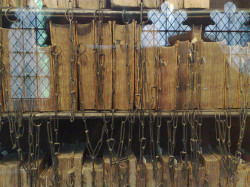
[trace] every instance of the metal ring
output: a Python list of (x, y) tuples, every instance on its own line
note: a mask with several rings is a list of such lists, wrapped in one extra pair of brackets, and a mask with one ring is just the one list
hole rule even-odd
[(13, 8), (8, 8), (5, 12), (5, 16), (8, 21), (12, 23), (18, 22), (19, 20), (20, 19), (16, 19), (15, 21), (9, 19), (8, 15), (7, 17), (7, 13), (8, 13), (10, 9), (11, 9)]

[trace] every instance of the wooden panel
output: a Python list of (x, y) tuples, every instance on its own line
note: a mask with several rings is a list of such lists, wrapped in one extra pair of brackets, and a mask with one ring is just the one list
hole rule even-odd
[(188, 78), (189, 68), (188, 63), (189, 49), (189, 45), (190, 45), (189, 41), (184, 41), (186, 42), (177, 42), (178, 54), (179, 62), (178, 75), (178, 79), (179, 85), (177, 97), (177, 109), (187, 109), (190, 103), (189, 96)]
[(3, 187), (18, 186), (19, 178), (19, 169), (20, 167), (18, 158), (17, 154), (12, 154), (14, 155), (9, 155), (2, 160), (0, 162), (0, 186)]
[(129, 169), (129, 186), (132, 187), (136, 187), (136, 183), (137, 167), (137, 162), (136, 158), (134, 154), (133, 153), (130, 157), (128, 165)]
[(98, 89), (96, 55), (94, 49), (94, 47), (97, 43), (99, 37), (97, 32), (98, 26), (93, 20), (90, 24), (77, 24), (77, 34), (78, 42), (81, 48), (83, 54), (81, 54), (79, 59), (80, 67), (80, 76), (83, 88), (80, 92), (81, 103), (83, 94), (84, 106), (85, 109), (111, 109), (112, 103), (112, 33), (111, 29), (112, 25), (111, 22), (104, 24), (102, 29), (103, 45), (102, 52), (105, 56), (105, 62), (103, 63), (102, 74), (103, 72), (102, 78), (103, 77), (99, 85), (101, 88), (103, 85), (103, 91), (100, 91), (100, 93), (103, 97), (104, 104), (102, 101), (98, 101)]
[[(3, 49), (3, 60), (5, 64), (5, 69), (3, 83), (4, 87), (7, 92), (3, 92), (3, 97), (5, 101), (5, 111), (9, 110), (13, 111), (15, 107), (17, 107), (20, 100), (19, 97), (23, 97), (21, 104), (23, 111), (30, 111), (33, 105), (32, 111), (52, 111), (54, 107), (54, 103), (53, 78), (53, 69), (51, 57), (50, 53), (52, 48), (46, 47), (42, 48), (36, 46), (35, 39), (35, 34), (34, 30), (3, 29), (2, 28), (3, 40), (3, 45), (5, 46)], [(25, 45), (27, 45), (27, 48), (22, 48), (18, 45), (14, 44), (17, 40), (16, 36), (25, 37), (21, 35), (30, 36), (29, 41), (24, 41)], [(9, 102), (9, 106), (6, 106), (7, 98)], [(24, 77), (27, 73), (31, 76)], [(18, 42), (20, 45), (23, 42)], [(20, 94), (20, 88), (22, 89)], [(21, 52), (23, 49), (24, 53)]]
[(209, 43), (204, 41), (201, 45), (201, 57), (204, 57), (205, 62), (201, 65), (201, 108), (204, 109), (213, 109), (224, 108), (225, 94), (225, 62), (224, 55), (220, 46), (219, 43), (213, 42)]
[[(99, 0), (75, 0), (77, 1), (77, 5), (75, 5), (79, 8), (88, 9), (95, 9), (95, 10), (99, 9)], [(106, 8), (106, 0), (102, 0), (103, 4), (103, 8)]]
[(85, 144), (78, 144), (75, 151), (74, 158), (74, 177), (75, 175), (74, 180), (74, 185), (77, 186), (81, 186), (82, 182), (82, 169), (83, 161), (83, 157), (85, 146)]
[[(172, 46), (174, 47), (164, 47), (160, 49), (161, 51), (161, 57), (163, 61), (162, 69), (160, 70), (162, 74), (162, 85), (160, 85), (159, 88), (162, 86), (162, 90), (161, 101), (161, 109), (165, 111), (175, 110), (176, 108), (176, 90), (178, 77), (177, 70), (177, 50), (176, 46)], [(158, 73), (160, 73), (159, 70)]]
[(211, 0), (201, 0), (203, 1), (199, 0), (184, 0), (184, 8), (202, 8), (209, 9), (210, 1)]
[(75, 145), (70, 144), (66, 144), (62, 149), (61, 154), (58, 155), (58, 169), (60, 177), (60, 184), (63, 186), (67, 186), (67, 184), (71, 184), (70, 179), (70, 173), (69, 171), (73, 168), (74, 160), (74, 155)]
[(127, 30), (125, 25), (119, 25), (114, 22), (113, 25), (113, 41), (116, 48), (113, 54), (113, 69), (114, 75), (113, 79), (114, 83), (114, 95), (113, 102), (114, 109), (119, 110), (124, 110), (133, 109), (134, 97), (134, 44), (135, 46), (134, 40), (135, 22), (129, 24)]
[(104, 155), (103, 159), (104, 175), (104, 183), (106, 183), (106, 185), (110, 187), (114, 187), (119, 186), (119, 177), (117, 177), (119, 173), (119, 167), (118, 167), (115, 165), (111, 165), (110, 160), (111, 162), (110, 156), (108, 155)]
[[(58, 57), (58, 66), (59, 86), (58, 107), (60, 111), (67, 111), (71, 110), (71, 88), (71, 72), (70, 51), (70, 31), (69, 24), (55, 24), (51, 22), (50, 21), (50, 25), (51, 41), (52, 45), (58, 47), (59, 52), (61, 49), (61, 53)], [(77, 80), (76, 65), (76, 61), (74, 61), (74, 63), (75, 69), (74, 67), (75, 80)], [(77, 84), (75, 84), (74, 92), (76, 93), (76, 102), (77, 100)], [(76, 104), (75, 109), (77, 109), (77, 101)]]
[(140, 5), (141, 0), (125, 0), (127, 1), (121, 0), (111, 0), (111, 6), (112, 8), (125, 7), (133, 7), (138, 8)]
[(202, 157), (205, 167), (206, 173), (207, 178), (209, 186), (219, 186), (220, 180), (220, 161), (215, 155), (209, 154), (203, 154)]

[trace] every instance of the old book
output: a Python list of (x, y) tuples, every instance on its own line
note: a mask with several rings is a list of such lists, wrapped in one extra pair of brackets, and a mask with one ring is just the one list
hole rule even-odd
[(162, 91), (158, 94), (162, 94), (157, 98), (162, 100), (159, 101), (159, 108), (164, 111), (168, 111), (175, 110), (177, 105), (177, 101), (178, 81), (178, 68), (176, 68), (181, 66), (177, 66), (177, 46), (172, 46), (174, 47), (163, 47), (160, 49), (161, 61), (162, 59), (161, 64), (160, 70), (158, 72), (160, 75), (158, 89)]
[(1, 160), (0, 161), (0, 185), (1, 187), (18, 186), (19, 184), (20, 175), (19, 172), (20, 166), (20, 162), (17, 154), (10, 154), (7, 156), (3, 158), (5, 159)]
[(135, 29), (135, 21), (127, 25), (120, 25), (113, 21), (113, 41), (115, 46), (115, 50), (113, 52), (113, 79), (114, 83), (113, 94), (113, 103), (114, 109), (119, 110), (124, 110), (133, 109), (134, 97), (134, 57), (135, 33), (134, 35)]
[[(91, 9), (98, 10), (99, 8), (99, 4), (99, 0), (76, 0), (76, 5), (78, 8), (87, 9)], [(101, 3), (103, 4), (100, 4), (101, 6), (101, 8), (106, 8), (106, 4), (107, 0), (102, 0)]]
[(48, 8), (58, 8), (58, 1), (56, 0), (43, 0), (44, 4), (44, 6), (46, 6)]
[(141, 1), (142, 0), (125, 0), (127, 1), (119, 0), (111, 0), (111, 7), (113, 8), (117, 8), (128, 7), (139, 8)]
[(184, 186), (188, 186), (189, 180), (189, 175), (188, 168), (185, 168), (183, 164), (179, 163), (177, 163), (177, 161), (174, 157), (174, 171), (170, 171), (170, 161), (169, 156), (164, 155), (160, 157), (159, 160), (161, 162), (163, 170), (163, 183), (168, 187), (176, 186), (180, 187)]
[[(75, 51), (71, 51), (74, 49), (71, 49), (70, 44), (70, 25), (68, 24), (55, 24), (51, 22), (50, 21), (50, 26), (51, 42), (53, 47), (56, 47), (56, 53), (59, 53), (58, 60), (58, 76), (59, 86), (58, 105), (58, 109), (61, 111), (67, 111), (71, 110), (72, 105), (72, 109), (76, 110), (77, 108), (77, 64), (75, 59), (72, 67), (71, 64), (70, 53), (75, 53)], [(71, 80), (72, 78), (76, 81), (75, 82), (73, 89), (72, 87), (73, 85)], [(72, 95), (74, 99), (73, 99), (75, 103), (72, 103), (71, 98)], [(74, 31), (73, 32), (73, 37), (75, 41), (75, 31)], [(73, 30), (75, 30), (75, 24), (72, 25), (73, 29)], [(53, 62), (55, 65), (55, 58)], [(72, 71), (73, 75), (70, 75)], [(76, 45), (75, 48), (76, 50)]]
[[(79, 72), (79, 78), (81, 81), (82, 85), (80, 88), (80, 101), (84, 103), (84, 109), (97, 109), (101, 110), (106, 109), (106, 110), (111, 109), (112, 105), (112, 26), (111, 22), (105, 23), (103, 25), (99, 25), (93, 20), (90, 24), (77, 24), (77, 39), (80, 49), (80, 54), (78, 60), (80, 65)], [(101, 42), (101, 46), (96, 45), (100, 40), (100, 36), (102, 36), (103, 41)], [(100, 51), (98, 56), (96, 50)]]
[(136, 108), (143, 108), (147, 110), (157, 109), (158, 97), (158, 78), (157, 74), (158, 70), (158, 66), (155, 65), (159, 63), (156, 59), (157, 53), (160, 49), (157, 47), (144, 47), (140, 49), (140, 46), (138, 50), (137, 48), (136, 56), (135, 69), (135, 91), (136, 95), (135, 100)]
[(39, 186), (41, 187), (52, 186), (53, 182), (53, 171), (52, 167), (48, 167), (50, 168), (45, 168), (41, 174), (39, 178)]
[(178, 110), (184, 109), (188, 109), (190, 104), (190, 100), (189, 89), (190, 88), (188, 80), (189, 68), (189, 64), (188, 60), (189, 56), (189, 48), (190, 42), (188, 41), (184, 41), (182, 42), (177, 42), (178, 56), (179, 60), (178, 76), (178, 85), (179, 85), (177, 93), (177, 106), (176, 106)]
[(85, 144), (83, 143), (79, 143), (76, 145), (76, 149), (74, 155), (74, 165), (73, 163), (74, 171), (74, 185), (77, 186), (81, 186), (82, 182), (82, 169), (84, 152), (85, 148)]
[(143, 3), (145, 7), (150, 9), (151, 7), (151, 9), (154, 8), (159, 8), (160, 6), (165, 0), (158, 0), (154, 1), (150, 0), (144, 0)]
[(103, 159), (103, 165), (104, 169), (103, 167), (104, 177), (104, 182), (107, 186), (114, 187), (119, 186), (119, 166), (116, 165), (111, 163), (111, 158), (109, 154), (104, 154)]
[(137, 160), (134, 154), (131, 154), (131, 157), (130, 155), (128, 164), (129, 170), (129, 178), (128, 176), (129, 180), (128, 178), (129, 182), (129, 186), (134, 187), (136, 187), (136, 183), (137, 169)]
[(192, 166), (190, 162), (188, 163), (189, 165), (188, 171), (189, 179), (189, 186), (192, 187), (202, 187), (206, 185), (207, 184), (206, 181), (206, 172), (205, 167), (201, 162), (200, 164), (197, 176), (197, 178), (193, 175)]
[(220, 170), (220, 161), (216, 155), (210, 154), (202, 154), (202, 159), (204, 163), (205, 167), (205, 170), (207, 178), (208, 184), (212, 186), (218, 186), (220, 183), (220, 175), (221, 171)]
[(122, 162), (120, 163), (119, 164), (119, 186), (125, 186), (129, 185), (129, 164), (126, 162)]
[(147, 175), (145, 162), (145, 158), (144, 157), (142, 163), (140, 163), (139, 159), (137, 165), (136, 180), (136, 186), (146, 186), (147, 179)]
[(63, 146), (61, 152), (57, 157), (58, 161), (58, 169), (60, 177), (60, 183), (62, 186), (66, 186), (71, 184), (72, 183), (72, 179), (71, 174), (73, 173), (74, 175), (74, 154), (76, 146), (75, 144), (66, 144), (64, 145)]
[(184, 8), (196, 8), (209, 9), (210, 7), (210, 0), (201, 0), (203, 1), (197, 0), (184, 0)]
[(103, 172), (103, 160), (101, 159), (97, 159), (94, 163), (94, 167), (93, 169), (93, 164), (91, 158), (89, 157), (87, 158), (85, 158), (82, 169), (82, 173), (83, 185), (85, 187), (91, 187), (94, 185), (98, 187), (103, 187), (104, 183)]
[(202, 42), (201, 45), (200, 55), (203, 59), (199, 66), (200, 66), (201, 92), (201, 99), (200, 101), (202, 110), (203, 109), (211, 109), (215, 110), (217, 109), (221, 109), (225, 107), (224, 100), (225, 102), (225, 59), (220, 44), (216, 42)]
[(146, 182), (146, 186), (158, 186), (163, 184), (163, 175), (162, 164), (160, 162), (156, 161), (156, 163), (154, 163), (151, 161), (151, 157), (150, 156), (146, 156), (146, 165), (145, 163), (146, 169), (146, 177), (147, 175)]
[[(18, 108), (24, 111), (52, 111), (54, 107), (53, 106), (54, 101), (53, 88), (53, 70), (51, 58), (51, 47), (37, 47), (35, 39), (35, 30), (33, 29), (28, 30), (12, 29), (2, 29), (3, 43), (6, 46), (3, 50), (3, 60), (5, 63), (5, 70), (3, 76), (3, 84), (4, 90), (3, 95), (5, 106), (5, 111), (13, 111)], [(8, 100), (8, 106), (6, 105)]]

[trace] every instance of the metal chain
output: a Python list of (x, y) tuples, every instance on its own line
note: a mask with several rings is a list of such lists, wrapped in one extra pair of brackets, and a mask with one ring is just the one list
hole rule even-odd
[(75, 76), (75, 42), (74, 23), (73, 18), (74, 20), (73, 8), (73, 4), (72, 0), (69, 0), (68, 3), (68, 9), (66, 13), (66, 18), (69, 22), (70, 30), (70, 56), (71, 72), (71, 76), (70, 93), (71, 113), (70, 121), (73, 122), (74, 122), (75, 118), (76, 102), (76, 94), (75, 87), (76, 83)]
[[(82, 71), (82, 67), (80, 63), (80, 56), (84, 54), (86, 51), (86, 45), (84, 44), (79, 44), (78, 47), (77, 53), (78, 71), (79, 87), (82, 100), (81, 101), (82, 119), (85, 131), (86, 140), (86, 144), (87, 148), (92, 160), (92, 168), (93, 166), (92, 175), (92, 186), (96, 186), (96, 182), (95, 179), (96, 174), (94, 164), (98, 154), (99, 154), (101, 147), (102, 147), (104, 135), (107, 128), (106, 114), (104, 114), (103, 119), (103, 125), (101, 133), (100, 138), (95, 147), (93, 147), (90, 141), (89, 133), (86, 116), (85, 115), (84, 97), (82, 79), (81, 73)], [(80, 45), (84, 45), (85, 47), (85, 49), (82, 53), (80, 50)]]
[[(60, 151), (60, 144), (58, 139), (59, 129), (59, 122), (58, 113), (59, 109), (58, 105), (59, 91), (59, 78), (58, 74), (59, 64), (58, 59), (62, 52), (61, 49), (58, 53), (57, 50), (57, 46), (54, 46), (51, 53), (52, 55), (55, 66), (54, 82), (55, 102), (55, 114), (53, 122), (53, 131), (52, 128), (52, 120), (51, 118), (49, 122), (47, 122), (47, 129), (48, 139), (50, 146), (51, 155), (52, 161), (52, 165), (54, 174), (53, 183), (55, 185), (59, 185), (60, 183), (60, 181), (58, 169), (58, 162), (57, 157)], [(54, 137), (53, 135), (54, 133)]]

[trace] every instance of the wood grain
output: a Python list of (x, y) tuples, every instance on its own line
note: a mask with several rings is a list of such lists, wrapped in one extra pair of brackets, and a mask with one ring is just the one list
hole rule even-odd
[(209, 9), (210, 5), (210, 0), (201, 0), (203, 1), (199, 0), (184, 0), (184, 8), (198, 8)]
[(188, 41), (184, 41), (186, 42), (177, 42), (178, 53), (179, 63), (178, 76), (179, 86), (177, 94), (177, 108), (178, 110), (183, 109), (187, 109), (189, 105), (190, 107), (189, 93), (188, 72), (189, 65), (188, 64), (189, 48), (190, 42)]
[[(99, 9), (99, 0), (76, 0), (76, 6), (79, 8), (88, 9), (92, 9), (96, 10)], [(102, 4), (103, 8), (106, 8), (106, 4), (107, 0), (102, 0), (103, 4), (103, 6)]]
[[(52, 46), (56, 46), (60, 51), (61, 49), (61, 53), (58, 57), (58, 62), (59, 66), (58, 69), (59, 83), (59, 87), (58, 106), (60, 111), (67, 111), (71, 110), (71, 103), (70, 99), (71, 95), (71, 73), (70, 52), (70, 29), (69, 24), (55, 24), (51, 22), (50, 21), (50, 26), (51, 40)], [(77, 82), (77, 77), (76, 60), (74, 62), (74, 78)], [(77, 83), (76, 82), (74, 89), (75, 94), (76, 92), (76, 102), (77, 100)], [(75, 109), (77, 109), (77, 101), (76, 104)], [(74, 25), (73, 23), (73, 27), (75, 27)]]
[(165, 1), (163, 0), (158, 0), (154, 1), (150, 0), (143, 0), (144, 6), (147, 8), (159, 8), (159, 6)]
[[(155, 59), (156, 51), (160, 49), (158, 49), (153, 47), (150, 47), (146, 48), (142, 48), (141, 51), (142, 55), (141, 56), (142, 58), (140, 62), (139, 52), (140, 53), (139, 48), (136, 53), (135, 72), (135, 89), (136, 97), (135, 99), (136, 107), (140, 108), (144, 108), (146, 110), (152, 110), (157, 108), (158, 96), (157, 90), (158, 88), (157, 73), (158, 69), (155, 65)], [(140, 101), (140, 90), (143, 90), (143, 102)], [(141, 72), (140, 74), (140, 70), (141, 68)]]
[(62, 149), (61, 153), (59, 154), (57, 158), (58, 158), (58, 169), (60, 177), (60, 184), (63, 186), (67, 186), (67, 184), (71, 184), (70, 179), (70, 175), (69, 171), (74, 167), (74, 158), (75, 144), (66, 144)]
[(127, 1), (121, 0), (111, 0), (111, 8), (127, 7), (131, 7), (138, 8), (140, 6), (140, 2), (142, 1), (138, 0), (125, 0)]
[(215, 155), (209, 154), (203, 154), (202, 157), (203, 162), (204, 162), (206, 173), (207, 178), (209, 186), (219, 186), (220, 180), (220, 160)]
[(96, 22), (92, 21), (90, 24), (86, 24), (82, 25), (77, 23), (77, 36), (78, 44), (82, 45), (82, 53), (79, 58), (80, 68), (80, 76), (83, 87), (80, 93), (81, 103), (84, 99), (84, 109), (96, 109), (101, 110), (105, 109), (108, 110), (112, 108), (112, 23), (110, 22), (103, 24), (101, 31), (101, 33), (103, 40), (101, 50), (103, 54), (100, 60), (103, 64), (102, 73), (102, 79), (99, 84), (100, 87), (103, 87), (100, 92), (103, 98), (103, 101), (99, 101), (98, 96), (97, 66), (96, 61), (97, 55), (94, 50), (95, 45), (97, 44), (98, 38), (98, 26)]
[(120, 163), (119, 166), (119, 186), (125, 186), (129, 185), (129, 172), (128, 163), (126, 162), (122, 162), (124, 163)]
[(146, 175), (147, 177), (146, 182), (146, 186), (157, 186), (162, 184), (163, 178), (163, 173), (162, 166), (160, 162), (157, 162), (155, 168), (154, 167), (153, 163), (151, 162), (150, 157), (146, 157), (147, 161), (145, 165), (146, 167)]
[(132, 187), (136, 187), (136, 183), (137, 167), (137, 162), (136, 158), (134, 154), (131, 154), (128, 164), (129, 170), (129, 186)]
[(160, 84), (158, 89), (162, 89), (161, 101), (158, 101), (162, 104), (160, 108), (164, 111), (169, 111), (174, 110), (176, 109), (177, 101), (177, 96), (176, 91), (178, 83), (177, 84), (178, 79), (177, 64), (177, 48), (178, 47), (175, 46), (171, 47), (163, 47), (159, 50), (161, 50), (161, 57), (163, 61), (162, 63), (163, 63), (161, 68), (158, 72), (158, 75), (162, 73), (162, 77), (159, 79), (163, 79), (162, 81), (162, 85)]
[(103, 164), (104, 169), (103, 167), (104, 177), (104, 183), (106, 183), (106, 185), (110, 187), (114, 187), (119, 186), (119, 165), (118, 167), (115, 165), (111, 165), (110, 158), (110, 157), (107, 153), (107, 155), (104, 154), (103, 158), (103, 162), (104, 166)]
[(0, 161), (0, 186), (3, 187), (18, 186), (19, 184), (20, 175), (19, 173), (20, 163), (17, 154), (12, 154), (7, 156), (9, 157), (4, 158), (6, 159)]
[(73, 165), (74, 169), (74, 185), (77, 186), (81, 186), (82, 184), (82, 172), (83, 160), (84, 154), (85, 144), (81, 143), (83, 144), (77, 144), (77, 145), (74, 155), (74, 161)]
[(201, 66), (201, 108), (204, 109), (220, 109), (224, 108), (225, 96), (225, 60), (224, 55), (220, 46), (219, 43), (213, 42), (202, 42), (201, 47), (201, 57), (204, 57), (205, 61)]
[(127, 30), (125, 25), (119, 25), (113, 22), (113, 41), (115, 46), (115, 50), (113, 53), (113, 76), (114, 86), (113, 90), (114, 90), (113, 102), (114, 109), (119, 110), (124, 110), (133, 109), (134, 97), (134, 57), (135, 33), (134, 35), (135, 29), (135, 22), (133, 22), (127, 26)]

